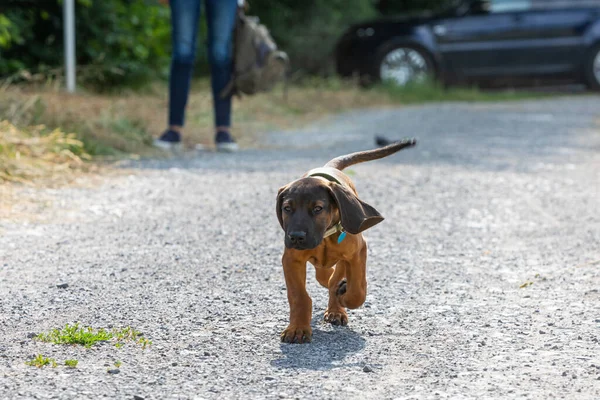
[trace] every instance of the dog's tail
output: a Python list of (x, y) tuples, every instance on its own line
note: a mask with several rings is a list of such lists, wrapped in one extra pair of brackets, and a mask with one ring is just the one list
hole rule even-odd
[(334, 168), (340, 170), (342, 170), (352, 165), (386, 157), (408, 147), (412, 147), (416, 145), (416, 139), (412, 138), (398, 141), (384, 147), (376, 149), (353, 153), (337, 157), (329, 161), (325, 166), (326, 167)]

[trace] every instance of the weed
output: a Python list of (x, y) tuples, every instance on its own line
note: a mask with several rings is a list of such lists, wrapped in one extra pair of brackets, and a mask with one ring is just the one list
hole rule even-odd
[(37, 339), (46, 342), (51, 342), (57, 344), (78, 344), (83, 345), (88, 348), (100, 341), (107, 341), (112, 338), (112, 334), (104, 329), (95, 330), (90, 327), (80, 327), (78, 323), (77, 323), (73, 325), (67, 324), (62, 330), (56, 329), (47, 334), (41, 334), (37, 336)]
[(140, 344), (145, 351), (146, 347), (151, 345), (152, 343), (151, 341), (145, 338), (140, 338), (137, 340), (137, 344)]
[(78, 360), (73, 359), (71, 360), (65, 360), (65, 365), (70, 368), (76, 368), (78, 363)]
[(116, 368), (120, 368), (120, 367), (122, 364), (122, 362), (120, 361), (116, 361), (115, 360), (114, 365)]
[(113, 333), (116, 339), (120, 341), (129, 340), (133, 340), (140, 336), (142, 336), (142, 333), (138, 331), (131, 327), (125, 327), (127, 328), (118, 329), (113, 331)]
[(48, 365), (52, 366), (54, 369), (57, 365), (55, 359), (51, 358), (44, 357), (43, 355), (39, 354), (35, 357), (35, 358), (25, 363), (26, 365), (33, 366), (40, 368), (41, 368)]
[(152, 342), (142, 337), (142, 333), (131, 327), (110, 330), (102, 329), (95, 329), (91, 327), (81, 327), (78, 322), (73, 325), (66, 324), (65, 328), (59, 329), (54, 329), (48, 333), (42, 333), (36, 336), (36, 339), (44, 342), (48, 342), (56, 344), (70, 344), (74, 345), (79, 344), (89, 348), (99, 342), (104, 342), (116, 340), (115, 347), (121, 348), (124, 341), (132, 341), (140, 345), (145, 349)]

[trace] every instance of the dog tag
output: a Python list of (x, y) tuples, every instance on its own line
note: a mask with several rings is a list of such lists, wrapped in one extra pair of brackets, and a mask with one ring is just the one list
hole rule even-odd
[(346, 232), (344, 231), (342, 231), (339, 236), (337, 242), (338, 244), (342, 242), (345, 238), (346, 236)]

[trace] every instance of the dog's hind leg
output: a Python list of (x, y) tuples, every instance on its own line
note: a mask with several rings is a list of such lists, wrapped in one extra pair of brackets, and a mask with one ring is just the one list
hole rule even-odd
[(346, 282), (341, 283), (336, 293), (341, 306), (351, 309), (359, 308), (365, 302), (367, 290), (366, 271), (367, 249), (366, 243), (363, 243), (360, 249), (353, 258), (353, 259), (348, 262), (345, 269)]
[(340, 303), (337, 293), (340, 287), (345, 281), (346, 268), (348, 263), (345, 261), (339, 261), (335, 267), (335, 272), (331, 276), (328, 283), (329, 293), (329, 300), (327, 309), (324, 316), (325, 321), (335, 325), (340, 325), (345, 326), (349, 322), (345, 308)]

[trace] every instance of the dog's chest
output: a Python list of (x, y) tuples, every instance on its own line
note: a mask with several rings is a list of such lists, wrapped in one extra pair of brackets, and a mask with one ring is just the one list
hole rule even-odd
[(341, 246), (332, 245), (327, 243), (323, 243), (317, 248), (308, 260), (311, 264), (317, 268), (330, 268), (334, 266), (337, 262), (345, 258), (345, 254), (340, 248)]

